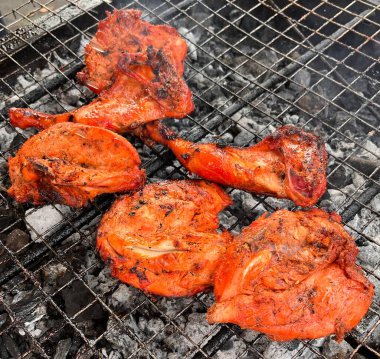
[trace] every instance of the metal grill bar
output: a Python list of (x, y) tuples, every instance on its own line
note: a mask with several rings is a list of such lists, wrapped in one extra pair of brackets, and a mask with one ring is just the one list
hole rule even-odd
[[(187, 80), (194, 90), (197, 111), (188, 117), (187, 139), (199, 140), (208, 135), (224, 136), (236, 132), (250, 134), (243, 144), (249, 144), (263, 137), (294, 111), (305, 117), (299, 125), (308, 129), (318, 124), (326, 134), (326, 141), (330, 144), (336, 139), (352, 143), (353, 149), (345, 155), (329, 153), (333, 164), (329, 174), (329, 186), (343, 195), (344, 199), (336, 208), (352, 232), (375, 248), (379, 247), (379, 242), (367, 229), (377, 223), (380, 214), (372, 204), (374, 198), (379, 192), (379, 156), (373, 147), (369, 148), (367, 142), (380, 132), (372, 120), (379, 121), (377, 114), (379, 91), (374, 90), (369, 95), (356, 89), (361, 78), (377, 85), (380, 79), (374, 75), (378, 60), (368, 50), (368, 45), (378, 46), (380, 29), (376, 19), (380, 8), (366, 1), (356, 1), (352, 4), (296, 1), (289, 3), (281, 0), (259, 1), (247, 7), (244, 2), (227, 0), (219, 4), (212, 1), (163, 1), (158, 4), (142, 1), (114, 1), (110, 4), (98, 1), (84, 5), (83, 1), (67, 0), (60, 10), (49, 9), (55, 0), (47, 1), (39, 0), (34, 3), (62, 21), (61, 28), (68, 26), (75, 28), (75, 35), (63, 41), (50, 29), (43, 28), (34, 18), (36, 11), (26, 15), (23, 8), (31, 2), (27, 2), (14, 10), (19, 17), (8, 30), (27, 47), (34, 48), (39, 58), (50, 64), (49, 54), (64, 48), (71, 56), (65, 72), (55, 65), (56, 82), (36, 80), (37, 87), (19, 95), (12, 82), (17, 73), (35, 73), (26, 66), (33, 66), (34, 60), (25, 64), (17, 60), (16, 53), (0, 51), (0, 58), (4, 56), (16, 65), (16, 70), (1, 77), (1, 86), (20, 98), (11, 105), (29, 106), (48, 93), (50, 98), (42, 103), (55, 102), (65, 108), (56, 94), (63, 95), (82, 60), (69, 46), (70, 41), (93, 32), (98, 19), (103, 18), (105, 9), (139, 7), (156, 22), (187, 27), (182, 33), (191, 45), (187, 62)], [(165, 299), (154, 299), (141, 294), (139, 302), (124, 313), (118, 313), (109, 303), (112, 293), (120, 287), (116, 281), (107, 292), (96, 292), (89, 283), (88, 276), (103, 265), (95, 261), (83, 269), (75, 269), (69, 255), (77, 248), (84, 248), (81, 241), (90, 241), (95, 230), (94, 224), (86, 235), (83, 228), (107, 209), (113, 198), (106, 197), (96, 202), (94, 207), (67, 215), (61, 212), (63, 220), (43, 233), (34, 228), (36, 239), (14, 254), (0, 238), (0, 252), (5, 251), (9, 259), (1, 262), (11, 266), (1, 272), (0, 284), (10, 293), (31, 283), (43, 296), (43, 303), (51, 303), (62, 318), (59, 326), (37, 338), (29, 335), (32, 345), (22, 353), (21, 358), (38, 351), (43, 357), (51, 357), (48, 344), (69, 326), (82, 343), (77, 355), (91, 354), (107, 358), (101, 350), (115, 331), (122, 336), (124, 332), (136, 346), (131, 348), (126, 357), (160, 357), (156, 346), (167, 331), (173, 332), (177, 342), (185, 341), (188, 352), (177, 355), (184, 358), (217, 357), (227, 343), (231, 343), (235, 349), (231, 355), (237, 358), (268, 357), (268, 348), (272, 345), (263, 334), (247, 341), (245, 332), (233, 326), (208, 327), (200, 338), (195, 339), (183, 322), (198, 304), (205, 312), (210, 298), (202, 293), (170, 315), (165, 312)], [(345, 341), (352, 347), (349, 358), (359, 354), (370, 357), (380, 357), (379, 350), (371, 340), (380, 323), (379, 303), (377, 298), (367, 316), (373, 321), (363, 333), (354, 331)], [(168, 151), (154, 148), (143, 162), (149, 176), (176, 178), (187, 175)], [(278, 205), (269, 199), (253, 196), (254, 203), (249, 212), (237, 207), (228, 209), (226, 227), (231, 230), (237, 230), (254, 219), (261, 210), (274, 211)], [(56, 302), (57, 297), (75, 283), (79, 283), (93, 296), (70, 317)], [(98, 304), (113, 321), (94, 337), (88, 337), (80, 322), (80, 317)], [(15, 26), (26, 21), (56, 41), (56, 46), (44, 53), (15, 31)], [(70, 279), (50, 293), (43, 290), (41, 273), (58, 262), (73, 273)], [(161, 318), (163, 324), (147, 336), (142, 335), (138, 328), (128, 324), (130, 319), (145, 312), (147, 307), (152, 317)], [(311, 355), (328, 358), (321, 349), (312, 341), (300, 343), (295, 350), (282, 348), (289, 358)], [(335, 183), (335, 177), (343, 168), (365, 179), (350, 192)], [(287, 86), (300, 86), (296, 76), (305, 71), (318, 78), (290, 99), (285, 96)], [(5, 292), (0, 291), (0, 302), (12, 316), (12, 324), (4, 329), (0, 326), (0, 336), (25, 325), (6, 300)], [(354, 120), (376, 135), (357, 138), (346, 129)], [(304, 96), (311, 96), (324, 103), (315, 111), (302, 107), (300, 102)], [(330, 107), (349, 116), (337, 126), (326, 117)], [(346, 93), (355, 95), (361, 105), (354, 110), (347, 109), (341, 98)], [(363, 267), (371, 279), (380, 281), (378, 270), (380, 263), (379, 259), (372, 265)], [(262, 128), (252, 129), (242, 121), (243, 116), (258, 116), (257, 120), (262, 122)], [(356, 64), (349, 61), (357, 55), (371, 62), (366, 70), (358, 70)], [(340, 89), (330, 97), (318, 90), (327, 81)], [(354, 161), (363, 153), (374, 158), (368, 162), (372, 170), (363, 170), (362, 163)], [(269, 63), (254, 56), (269, 50), (278, 57)], [(261, 67), (263, 71), (253, 78), (243, 69), (250, 64)], [(338, 59), (330, 49), (339, 46), (346, 49), (345, 57)], [(348, 33), (362, 38), (359, 44), (350, 45), (345, 39)], [(17, 145), (0, 150), (1, 158), (5, 159), (17, 149)], [(83, 19), (86, 15), (92, 19), (87, 28), (75, 24), (74, 19)], [(24, 221), (19, 218), (1, 231), (5, 235)], [(264, 107), (276, 100), (282, 107), (272, 113)], [(225, 97), (217, 104), (210, 95), (214, 91), (219, 91)], [(222, 67), (225, 73), (215, 76), (208, 71), (210, 67)], [(365, 210), (369, 216), (358, 226), (352, 221), (362, 215)], [(61, 13), (75, 7), (76, 17), (66, 18)], [(257, 48), (254, 54), (247, 53), (244, 45), (251, 42)], [(82, 236), (66, 247), (65, 243), (76, 232)], [(375, 28), (368, 36), (362, 27), (363, 22)], [(234, 89), (229, 82), (234, 75), (241, 83)], [(243, 58), (235, 63), (227, 62), (227, 55)], [(307, 23), (308, 16), (324, 21), (319, 24)], [(206, 85), (198, 90), (196, 82), (200, 75)], [(300, 17), (291, 15), (294, 8), (305, 13)], [(249, 20), (257, 25), (249, 29), (243, 24)], [(328, 16), (323, 11), (334, 7), (334, 15)], [(316, 62), (322, 62), (325, 73), (316, 67)], [(197, 54), (202, 58), (199, 63), (190, 57)], [(287, 48), (278, 47), (280, 41), (288, 42)], [(194, 40), (192, 35), (200, 32), (201, 40)], [(284, 21), (289, 25), (284, 32), (280, 21)], [(232, 29), (242, 35), (237, 38), (231, 34)], [(326, 31), (327, 27), (335, 25), (335, 31)], [(268, 38), (261, 36), (260, 31), (269, 33)], [(362, 112), (368, 110), (371, 117), (365, 117)], [(3, 203), (7, 203), (8, 197), (1, 195)], [(81, 92), (87, 100), (91, 99), (86, 92)], [(69, 88), (76, 87), (79, 92), (82, 88), (73, 84)], [(345, 76), (348, 72), (353, 75), (350, 79)], [(10, 127), (6, 123), (0, 130)], [(1, 116), (6, 118), (5, 108)], [(237, 191), (228, 191), (234, 196)], [(235, 17), (228, 17), (235, 11)], [(40, 34), (32, 41), (38, 41)]]

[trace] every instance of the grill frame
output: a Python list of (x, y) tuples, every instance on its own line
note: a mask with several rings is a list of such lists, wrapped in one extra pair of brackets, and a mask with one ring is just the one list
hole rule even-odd
[[(258, 1), (248, 11), (242, 8), (234, 1), (227, 0), (217, 9), (210, 7), (206, 1), (187, 0), (176, 3), (166, 0), (152, 9), (143, 1), (131, 1), (127, 7), (144, 9), (144, 13), (159, 22), (171, 24), (185, 16), (195, 23), (184, 36), (194, 47), (188, 52), (204, 51), (207, 43), (194, 41), (188, 35), (199, 27), (210, 35), (205, 41), (221, 41), (227, 48), (225, 53), (231, 51), (247, 59), (234, 68), (221, 60), (223, 53), (216, 56), (209, 54), (210, 62), (198, 69), (193, 62), (185, 62), (189, 70), (188, 81), (201, 73), (213, 86), (194, 94), (195, 101), (202, 102), (212, 110), (200, 119), (197, 113), (188, 116), (188, 120), (195, 125), (188, 133), (187, 138), (198, 141), (207, 134), (221, 136), (237, 124), (234, 115), (245, 108), (261, 112), (260, 106), (271, 96), (278, 98), (278, 91), (289, 82), (298, 85), (293, 76), (303, 68), (315, 73), (311, 63), (320, 56), (330, 70), (325, 75), (320, 71), (321, 79), (303, 90), (294, 101), (285, 101), (287, 107), (278, 114), (269, 116), (270, 120), (260, 132), (254, 132), (237, 122), (239, 126), (252, 133), (252, 138), (247, 144), (261, 139), (270, 126), (282, 124), (282, 118), (292, 107), (303, 113), (308, 112), (296, 102), (308, 93), (321, 98), (325, 105), (315, 113), (307, 113), (306, 117), (310, 117), (301, 127), (306, 127), (315, 121), (320, 123), (332, 132), (327, 141), (339, 136), (354, 143), (355, 150), (343, 159), (331, 155), (336, 162), (335, 168), (327, 174), (329, 179), (343, 165), (366, 179), (352, 194), (345, 193), (346, 199), (336, 211), (342, 215), (345, 225), (360, 238), (380, 246), (363, 230), (380, 217), (368, 204), (379, 191), (379, 166), (368, 173), (359, 170), (349, 161), (355, 152), (364, 151), (376, 156), (372, 151), (367, 149), (364, 144), (368, 137), (361, 142), (352, 139), (342, 130), (353, 118), (378, 133), (377, 129), (360, 115), (362, 108), (370, 107), (373, 114), (378, 105), (374, 100), (379, 97), (380, 89), (369, 99), (352, 88), (357, 80), (343, 86), (343, 92), (349, 90), (364, 101), (362, 106), (354, 112), (341, 108), (350, 117), (337, 129), (324, 119), (323, 112), (330, 106), (337, 107), (340, 93), (332, 99), (326, 98), (316, 90), (322, 81), (330, 81), (339, 66), (354, 54), (367, 55), (360, 50), (370, 41), (379, 42), (380, 26), (370, 18), (380, 7), (363, 0), (353, 2), (368, 9), (359, 14), (351, 10), (352, 3), (343, 8), (335, 4), (329, 5), (337, 8), (338, 14), (350, 15), (353, 19), (343, 26), (336, 21), (339, 15), (329, 18), (318, 13), (318, 9), (326, 5), (322, 2), (309, 10), (299, 1), (288, 3), (280, 1)], [(48, 235), (35, 232), (40, 243), (31, 253), (29, 245), (15, 254), (0, 239), (0, 247), (13, 265), (1, 273), (0, 282), (3, 286), (0, 295), (0, 302), (12, 321), (0, 331), (0, 337), (16, 328), (23, 330), (32, 344), (29, 350), (19, 354), (23, 358), (34, 352), (43, 357), (50, 357), (42, 345), (67, 325), (83, 340), (83, 358), (86, 353), (101, 357), (97, 345), (114, 328), (109, 328), (95, 339), (88, 339), (74, 320), (97, 302), (114, 319), (139, 346), (130, 356), (144, 355), (156, 358), (149, 345), (169, 327), (174, 328), (178, 335), (189, 342), (191, 349), (184, 357), (212, 357), (232, 336), (243, 342), (246, 348), (238, 357), (264, 357), (256, 348), (257, 344), (264, 336), (260, 335), (251, 342), (246, 341), (243, 330), (231, 325), (214, 326), (199, 342), (195, 342), (176, 321), (195, 303), (207, 309), (207, 294), (197, 295), (173, 317), (168, 316), (156, 303), (155, 299), (145, 295), (144, 301), (121, 316), (106, 302), (106, 297), (95, 292), (83, 278), (92, 270), (91, 266), (81, 271), (72, 270), (73, 277), (55, 292), (61, 291), (77, 281), (89, 291), (94, 299), (70, 318), (54, 300), (55, 293), (47, 293), (43, 288), (38, 274), (54, 261), (72, 269), (71, 264), (60, 249), (65, 239), (74, 233), (78, 233), (81, 239), (63, 250), (68, 252), (97, 229), (94, 224), (85, 235), (82, 228), (88, 223), (97, 219), (109, 207), (113, 197), (109, 196), (96, 201), (92, 207), (81, 210), (75, 210), (68, 214), (61, 212), (63, 219)], [(32, 64), (22, 64), (15, 57), (26, 46), (36, 51), (38, 61), (42, 59), (53, 66), (57, 80), (48, 79), (42, 82), (34, 78), (37, 86), (9, 103), (1, 113), (1, 128), (9, 127), (5, 109), (11, 106), (28, 106), (44, 95), (49, 95), (48, 101), (54, 101), (65, 110), (65, 105), (59, 102), (56, 90), (65, 83), (81, 92), (88, 101), (92, 98), (71, 80), (83, 62), (67, 44), (73, 39), (60, 40), (53, 32), (61, 27), (73, 27), (76, 32), (73, 36), (91, 37), (86, 33), (96, 27), (96, 22), (84, 30), (73, 24), (74, 18), (66, 20), (61, 15), (66, 6), (53, 12), (49, 7), (55, 0), (49, 0), (45, 6), (40, 0), (33, 0), (34, 5), (49, 12), (46, 16), (57, 16), (63, 21), (54, 29), (44, 29), (32, 14), (23, 14), (21, 9), (31, 1), (27, 1), (14, 11), (19, 17), (58, 42), (57, 48), (63, 47), (74, 56), (74, 61), (68, 64), (63, 71), (33, 44), (40, 39), (40, 35), (31, 43), (12, 29), (18, 22), (8, 25), (12, 41), (25, 44), (18, 47), (14, 54), (0, 48), (0, 56), (15, 64), (17, 69), (35, 76), (26, 68)], [(42, 295), (41, 302), (50, 303), (64, 320), (63, 328), (57, 328), (46, 337), (34, 338), (25, 329), (25, 325), (6, 300), (6, 291), (11, 291), (26, 280)], [(267, 66), (239, 49), (237, 44), (232, 44), (222, 36), (227, 29), (223, 27), (215, 34), (205, 24), (210, 19), (216, 18), (255, 41), (264, 48), (275, 52), (279, 56), (273, 66)], [(147, 340), (143, 340), (124, 323), (125, 318), (142, 308), (146, 304), (166, 321), (164, 327)], [(350, 32), (360, 33), (354, 28), (362, 22), (368, 22), (377, 27), (377, 31), (365, 39), (359, 48), (351, 47), (349, 54), (339, 63), (325, 52), (326, 48), (337, 44), (342, 45), (341, 38)], [(365, 342), (380, 324), (380, 303), (374, 303), (369, 312), (377, 319), (362, 339), (349, 337), (350, 343), (356, 345), (348, 357), (353, 358), (357, 353), (370, 357), (380, 357), (380, 348), (373, 348)], [(149, 177), (173, 162), (173, 157), (167, 150), (158, 148), (152, 151), (150, 160), (143, 163)], [(67, 7), (76, 6), (79, 10), (78, 18), (89, 17), (95, 21), (105, 8), (112, 8), (114, 4), (95, 0), (96, 6), (83, 9), (82, 2), (67, 0)], [(321, 28), (315, 29), (287, 14), (293, 5), (326, 22)], [(287, 53), (280, 51), (271, 44), (284, 37), (295, 43), (293, 36), (300, 36), (302, 40), (296, 46), (301, 56), (295, 59), (291, 57), (293, 49)], [(216, 86), (230, 95), (225, 102), (218, 107), (204, 98), (205, 94)], [(254, 81), (238, 71), (250, 60), (266, 69)], [(348, 224), (363, 208), (375, 215), (360, 231)], [(236, 92), (221, 82), (232, 75), (239, 76), (247, 80), (248, 84)], [(223, 78), (216, 81), (205, 73), (207, 66), (215, 63), (229, 70)], [(317, 351), (311, 341), (303, 341), (299, 349), (291, 355), (299, 358), (306, 349), (319, 357), (326, 357)], [(280, 16), (297, 35), (288, 35), (273, 27), (272, 21)], [(249, 33), (236, 24), (245, 17), (252, 17), (259, 25)], [(275, 37), (267, 43), (252, 35), (261, 29), (276, 33)], [(234, 229), (242, 217), (248, 217), (240, 208), (231, 208), (228, 213), (238, 219), (228, 229)], [(200, 20), (192, 18), (191, 11), (198, 7), (209, 13), (207, 18)], [(231, 21), (225, 18), (223, 9), (233, 8), (241, 17)], [(258, 201), (252, 209), (262, 205), (269, 211), (277, 209), (261, 197), (254, 197)], [(255, 11), (264, 7), (272, 15), (264, 20), (258, 18)], [(339, 25), (338, 30), (327, 36), (322, 34), (325, 25)], [(17, 97), (13, 87), (6, 81), (11, 74), (1, 78), (1, 84)], [(380, 268), (380, 258), (371, 272), (365, 269), (367, 275), (380, 280), (379, 275), (374, 272)], [(168, 177), (185, 174), (180, 166), (174, 166)], [(18, 146), (0, 152), (0, 156), (4, 159), (17, 150)], [(24, 219), (20, 217), (16, 222), (2, 229), (0, 233), (7, 233)], [(4, 207), (10, 201), (1, 191), (0, 198)], [(228, 126), (221, 131), (216, 130), (222, 122), (228, 122)], [(329, 188), (342, 191), (329, 180)], [(287, 66), (276, 68), (280, 62), (288, 62)], [(323, 38), (322, 42), (312, 45), (316, 38)], [(372, 66), (376, 66), (379, 60), (372, 58)], [(22, 132), (15, 130), (25, 141), (26, 137)], [(358, 75), (366, 76), (371, 67)], [(253, 89), (247, 95), (243, 93), (253, 85)], [(311, 32), (306, 37), (301, 30)], [(47, 53), (54, 53), (55, 47)], [(336, 85), (342, 86), (334, 79)]]

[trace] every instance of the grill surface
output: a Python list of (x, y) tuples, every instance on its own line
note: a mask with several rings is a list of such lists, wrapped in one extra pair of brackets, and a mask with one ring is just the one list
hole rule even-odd
[[(34, 0), (21, 5), (12, 12), (2, 14), (0, 29), (0, 172), (1, 176), (0, 201), (0, 357), (44, 358), (89, 357), (118, 358), (129, 357), (154, 358), (329, 358), (338, 355), (344, 358), (380, 358), (380, 217), (379, 152), (380, 8), (376, 1), (300, 1), (270, 0), (253, 2), (199, 0), (169, 1)], [(196, 109), (187, 119), (169, 122), (187, 138), (200, 141), (217, 135), (217, 140), (241, 146), (257, 142), (283, 123), (292, 123), (318, 133), (326, 142), (330, 157), (328, 171), (328, 191), (318, 206), (340, 212), (347, 228), (360, 246), (359, 263), (376, 288), (374, 301), (367, 315), (340, 346), (330, 339), (276, 343), (259, 333), (242, 330), (232, 325), (208, 326), (203, 314), (212, 301), (212, 294), (200, 294), (193, 298), (173, 299), (150, 297), (113, 279), (94, 250), (96, 225), (113, 200), (112, 196), (101, 197), (93, 206), (77, 211), (61, 206), (30, 207), (16, 204), (4, 193), (9, 184), (6, 161), (33, 132), (12, 129), (5, 114), (10, 106), (34, 107), (42, 111), (59, 112), (80, 106), (93, 98), (89, 91), (74, 82), (74, 75), (83, 64), (83, 48), (107, 10), (115, 8), (142, 8), (146, 19), (154, 23), (167, 23), (177, 28), (189, 43), (189, 53), (186, 63), (186, 78), (193, 92)], [(226, 228), (237, 232), (263, 212), (283, 208), (294, 208), (289, 201), (255, 196), (235, 190), (228, 190), (236, 202), (221, 215), (221, 221)], [(135, 141), (149, 178), (174, 179), (188, 177), (187, 173), (166, 149), (151, 150)]]

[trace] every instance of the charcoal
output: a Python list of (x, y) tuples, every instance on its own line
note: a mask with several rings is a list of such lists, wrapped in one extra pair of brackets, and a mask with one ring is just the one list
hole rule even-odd
[(196, 343), (201, 342), (213, 329), (214, 325), (209, 325), (206, 320), (205, 313), (191, 313), (187, 318), (187, 322), (185, 326), (184, 331), (187, 335), (192, 340)]
[(16, 132), (7, 127), (1, 127), (0, 130), (0, 150), (3, 151), (9, 150), (13, 141), (17, 134)]
[(254, 135), (247, 131), (243, 130), (236, 136), (235, 137), (233, 142), (234, 144), (235, 145), (240, 147), (245, 146), (253, 139)]
[(246, 345), (240, 340), (235, 336), (234, 336), (225, 343), (221, 347), (216, 353), (214, 357), (218, 359), (235, 359), (240, 358), (246, 349)]
[(334, 340), (331, 338), (327, 338), (325, 342), (324, 343), (322, 350), (322, 354), (329, 358), (340, 359), (344, 359), (348, 357), (353, 350), (353, 348), (345, 341), (338, 343)]
[(67, 356), (71, 346), (71, 342), (72, 342), (70, 338), (65, 339), (61, 340), (60, 340), (57, 345), (57, 349), (54, 356), (54, 359), (65, 359)]
[[(130, 337), (127, 333), (124, 327), (120, 324), (112, 317), (108, 320), (107, 329), (107, 333), (105, 337), (107, 341), (111, 344), (112, 347), (125, 357), (127, 357), (132, 353), (137, 350), (138, 346), (135, 340)], [(133, 326), (138, 330), (137, 325)]]
[(4, 313), (0, 314), (0, 330), (2, 327), (6, 322), (8, 318), (8, 314), (7, 313)]
[(8, 208), (4, 208), (0, 207), (0, 229), (4, 229), (8, 227), (16, 221), (16, 215), (13, 211)]
[(20, 357), (21, 354), (19, 348), (14, 340), (11, 336), (6, 333), (5, 333), (3, 334), (2, 335), (2, 340), (6, 349), (11, 356), (11, 357), (16, 358)]
[(9, 234), (8, 234), (5, 240), (5, 244), (10, 251), (16, 252), (28, 244), (30, 239), (28, 234), (23, 231), (19, 229), (15, 229)]
[(295, 354), (298, 357), (302, 356), (302, 358), (307, 359), (314, 359), (315, 355), (309, 348), (305, 348), (301, 342), (297, 341), (290, 341), (292, 342), (283, 343), (273, 342), (268, 346), (264, 352), (263, 357), (266, 359), (278, 358), (285, 359), (289, 359), (294, 358)]
[(293, 78), (294, 82), (290, 82), (289, 88), (298, 92), (302, 90), (303, 89), (308, 88), (311, 82), (311, 77), (310, 72), (305, 69), (301, 69), (297, 71)]
[(125, 284), (120, 284), (110, 297), (108, 302), (110, 306), (118, 312), (126, 312), (133, 309), (138, 303), (143, 301), (143, 295), (140, 291), (133, 287), (129, 286)]
[(329, 179), (334, 185), (334, 187), (338, 188), (342, 188), (346, 186), (351, 183), (352, 177), (351, 179), (352, 172), (350, 169), (345, 166), (340, 166), (336, 169), (334, 169), (334, 172), (329, 174)]

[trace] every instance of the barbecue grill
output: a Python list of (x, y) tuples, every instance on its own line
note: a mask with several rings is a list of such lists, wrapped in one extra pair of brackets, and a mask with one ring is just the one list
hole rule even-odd
[[(376, 0), (343, 1), (297, 0), (292, 1), (276, 0), (241, 1), (237, 0), (165, 0), (161, 1), (93, 0), (29, 0), (0, 16), (0, 289), (0, 357), (5, 358), (274, 358), (380, 358), (380, 138), (379, 134), (380, 114), (380, 2)], [(330, 338), (284, 343), (273, 342), (267, 336), (232, 325), (207, 325), (204, 314), (213, 300), (212, 293), (204, 293), (191, 298), (172, 299), (149, 296), (112, 278), (107, 267), (99, 258), (94, 248), (97, 223), (115, 196), (102, 196), (91, 206), (77, 210), (57, 205), (34, 207), (16, 204), (4, 191), (9, 185), (6, 162), (34, 131), (14, 129), (9, 124), (7, 113), (9, 106), (30, 107), (49, 112), (62, 112), (85, 104), (95, 96), (75, 82), (75, 74), (83, 65), (83, 50), (102, 18), (115, 8), (135, 8), (143, 10), (143, 17), (153, 23), (166, 23), (178, 29), (189, 45), (185, 76), (194, 96), (196, 110), (184, 120), (165, 120), (186, 138), (195, 141), (213, 140), (225, 144), (243, 146), (255, 143), (283, 124), (291, 123), (319, 134), (326, 141), (329, 154), (328, 190), (319, 203), (320, 207), (338, 212), (360, 248), (358, 261), (375, 287), (374, 303), (361, 323), (339, 345)], [(228, 190), (235, 203), (221, 214), (220, 221), (226, 229), (238, 232), (265, 211), (295, 207), (289, 201), (257, 196), (237, 190)], [(141, 156), (150, 180), (186, 178), (190, 176), (169, 151), (161, 147), (151, 149), (131, 138)]]

